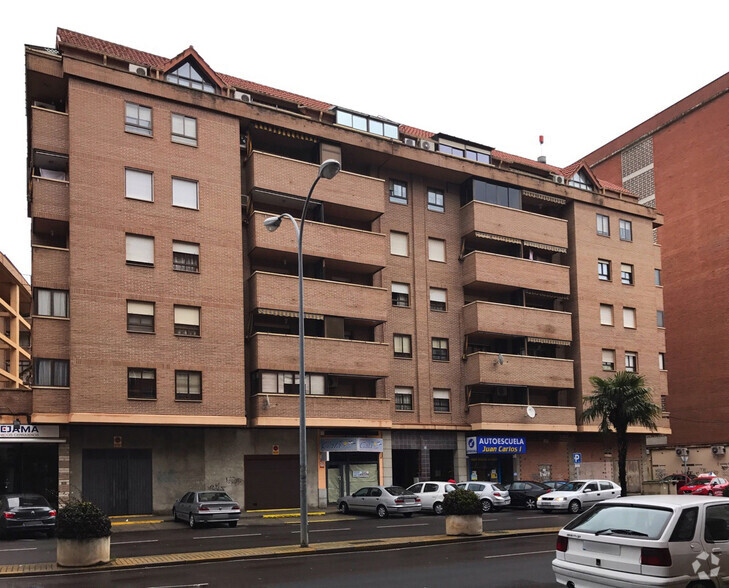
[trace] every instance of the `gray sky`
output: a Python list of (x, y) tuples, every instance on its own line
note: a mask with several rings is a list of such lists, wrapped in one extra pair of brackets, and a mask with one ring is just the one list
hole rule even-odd
[[(6, 12), (0, 47), (4, 56), (4, 80), (0, 103), (8, 118), (1, 148), (7, 186), (0, 197), (0, 248), (30, 281), (30, 226), (26, 211), (26, 134), (23, 44), (54, 47), (57, 26), (171, 58), (192, 44), (214, 70), (431, 131), (448, 133), (531, 159), (544, 154), (553, 165), (567, 165), (729, 71), (726, 27), (729, 20), (729, 2), (722, 0), (688, 2), (637, 0), (468, 1), (454, 0), (444, 3), (413, 1), (323, 2), (319, 0), (218, 3), (213, 7), (233, 7), (234, 14), (204, 13), (205, 3), (128, 0), (113, 7), (83, 0), (35, 1), (26, 8)], [(540, 148), (538, 136), (545, 135), (545, 145)]]

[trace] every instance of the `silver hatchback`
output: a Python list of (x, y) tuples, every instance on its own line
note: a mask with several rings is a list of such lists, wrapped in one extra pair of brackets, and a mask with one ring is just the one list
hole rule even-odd
[(181, 520), (187, 521), (190, 527), (194, 528), (200, 524), (215, 523), (224, 523), (231, 527), (237, 526), (241, 511), (239, 504), (223, 491), (190, 491), (174, 503), (172, 514), (175, 521)]
[(437, 515), (443, 514), (443, 502), (445, 495), (455, 489), (455, 483), (436, 481), (428, 481), (413, 484), (407, 489), (421, 499), (422, 508), (425, 510), (431, 510)]
[(360, 511), (375, 514), (380, 518), (385, 518), (392, 514), (402, 514), (406, 517), (410, 517), (414, 512), (420, 512), (422, 507), (420, 498), (411, 492), (399, 486), (375, 486), (373, 487), (364, 487), (358, 490), (354, 494), (341, 497), (338, 502), (338, 509), (345, 514), (350, 511)]
[(511, 505), (511, 498), (507, 489), (501, 484), (489, 482), (471, 481), (456, 484), (457, 488), (469, 490), (475, 492), (481, 501), (483, 512), (497, 511), (506, 506)]

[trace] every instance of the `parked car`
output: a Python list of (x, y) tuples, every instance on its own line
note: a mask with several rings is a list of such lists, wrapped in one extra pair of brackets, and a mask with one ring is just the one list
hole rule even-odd
[(658, 480), (663, 483), (669, 483), (677, 485), (679, 488), (687, 484), (692, 478), (685, 474), (670, 474)]
[(505, 485), (505, 487), (508, 491), (511, 498), (511, 506), (520, 506), (529, 509), (536, 509), (538, 496), (554, 491), (548, 486), (540, 482), (530, 481), (515, 481)]
[(420, 482), (412, 485), (406, 489), (416, 495), (421, 501), (421, 506), (423, 510), (431, 510), (437, 515), (443, 514), (443, 500), (445, 495), (456, 488), (455, 484), (447, 482), (431, 481), (426, 482)]
[(22, 493), (18, 494), (7, 494), (0, 496), (0, 536), (24, 532), (37, 531), (45, 533), (49, 537), (54, 535), (56, 523), (56, 511), (43, 496), (37, 494)]
[(544, 484), (548, 486), (553, 490), (557, 489), (562, 485), (568, 482), (568, 480), (562, 480), (558, 481), (547, 481), (541, 482)]
[(729, 559), (726, 555), (729, 544), (729, 499), (720, 499), (694, 495), (648, 495), (611, 499), (601, 503), (571, 521), (559, 532), (556, 545), (556, 555), (551, 567), (559, 584), (570, 586), (638, 587), (703, 587), (725, 586), (729, 573)]
[(476, 493), (481, 500), (483, 512), (497, 511), (506, 506), (511, 505), (511, 499), (508, 491), (503, 485), (489, 482), (471, 481), (469, 482), (463, 482), (456, 485), (459, 488), (470, 490)]
[(685, 494), (708, 495), (718, 496), (722, 496), (724, 490), (729, 484), (726, 479), (718, 477), (713, 474), (701, 474), (686, 484), (678, 488), (678, 494)]
[(239, 504), (223, 491), (189, 491), (173, 504), (172, 514), (175, 521), (182, 520), (187, 521), (191, 529), (201, 524), (218, 523), (225, 523), (230, 527), (236, 527), (240, 518), (241, 510)]
[(562, 485), (559, 489), (539, 497), (537, 501), (537, 507), (546, 513), (556, 511), (567, 511), (574, 514), (603, 500), (620, 497), (622, 487), (608, 480), (575, 480)]
[(392, 514), (402, 514), (406, 517), (411, 517), (413, 513), (420, 512), (422, 507), (421, 499), (412, 492), (399, 486), (374, 486), (361, 488), (353, 494), (341, 497), (338, 501), (338, 510), (344, 514), (350, 511), (360, 511), (375, 514), (380, 518), (385, 518)]

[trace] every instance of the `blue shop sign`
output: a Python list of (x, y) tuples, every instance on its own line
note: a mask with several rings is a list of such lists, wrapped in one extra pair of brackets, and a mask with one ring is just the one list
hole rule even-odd
[(383, 452), (383, 438), (320, 438), (320, 452)]
[(470, 455), (483, 454), (521, 454), (526, 453), (526, 443), (524, 437), (497, 437), (477, 436), (477, 437), (467, 437), (467, 449), (466, 453)]

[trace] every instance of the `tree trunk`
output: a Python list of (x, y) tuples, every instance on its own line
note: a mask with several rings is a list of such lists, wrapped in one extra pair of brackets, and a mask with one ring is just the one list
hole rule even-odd
[(628, 440), (627, 429), (621, 429), (622, 430), (617, 430), (618, 458), (619, 484), (621, 487), (621, 496), (623, 497), (627, 496), (627, 481), (626, 468), (628, 445)]

